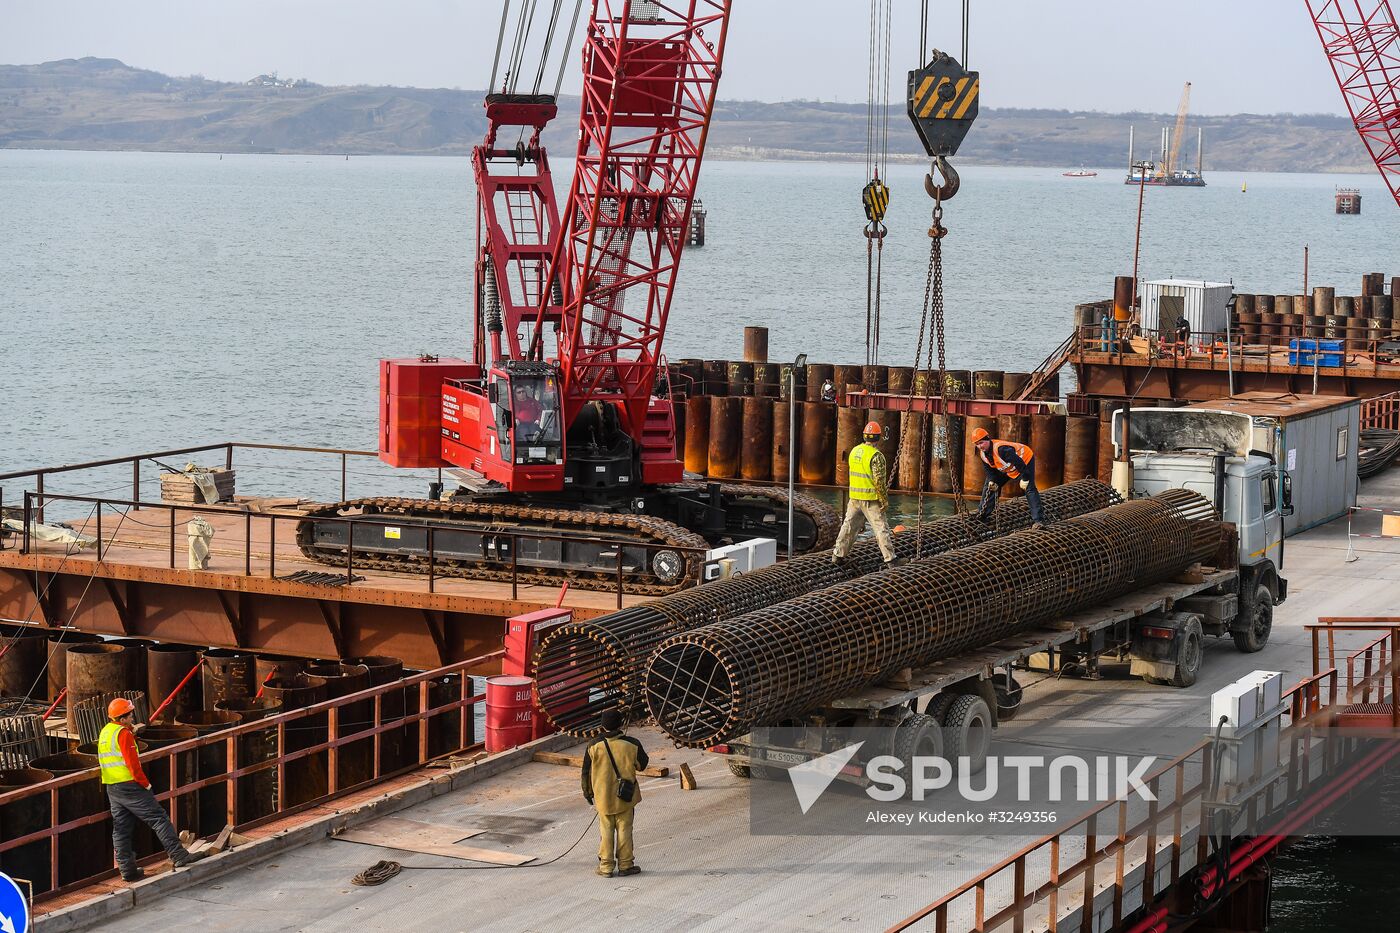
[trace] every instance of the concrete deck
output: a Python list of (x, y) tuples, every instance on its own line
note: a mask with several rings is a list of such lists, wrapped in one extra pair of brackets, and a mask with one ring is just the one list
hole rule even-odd
[[(406, 872), (381, 887), (359, 888), (348, 883), (354, 874), (383, 857), (412, 865), (474, 864), (324, 839), (102, 922), (103, 931), (186, 932), (194, 922), (205, 931), (473, 930), (722, 930), (752, 928), (788, 931), (870, 930), (897, 922), (1005, 857), (1033, 837), (759, 837), (749, 835), (748, 788), (712, 755), (668, 748), (655, 732), (640, 731), (657, 764), (691, 763), (701, 789), (684, 793), (674, 777), (644, 781), (636, 831), (641, 876), (607, 880), (594, 875), (596, 838), (572, 768), (532, 763), (398, 813), (413, 820), (491, 827), (471, 843), (529, 853), (546, 863), (535, 867)], [(1301, 626), (1323, 616), (1395, 614), (1400, 583), (1400, 540), (1357, 539), (1354, 562), (1348, 562), (1348, 537), (1344, 519), (1289, 540), (1284, 572), (1290, 581), (1290, 599), (1277, 609), (1271, 644), (1259, 655), (1239, 654), (1228, 639), (1210, 642), (1200, 682), (1185, 691), (1147, 685), (1110, 666), (1102, 680), (1047, 679), (1029, 687), (1020, 716), (1003, 727), (1011, 735), (1031, 735), (1047, 720), (1137, 726), (1135, 745), (1169, 757), (1176, 749), (1155, 747), (1155, 732), (1165, 727), (1207, 728), (1206, 700), (1211, 692), (1255, 669), (1280, 670), (1289, 686), (1311, 672), (1311, 640)], [(1363, 483), (1362, 505), (1400, 509), (1399, 470)]]

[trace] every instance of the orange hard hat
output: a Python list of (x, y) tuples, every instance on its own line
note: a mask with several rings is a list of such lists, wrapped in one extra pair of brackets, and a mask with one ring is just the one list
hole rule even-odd
[(869, 435), (880, 436), (882, 432), (881, 425), (877, 422), (872, 420), (866, 424), (863, 430), (863, 435)]
[(117, 697), (110, 701), (107, 710), (108, 718), (114, 720), (133, 712), (135, 708), (131, 701), (123, 697)]
[(974, 445), (990, 437), (989, 432), (984, 428), (978, 427), (973, 430), (970, 436), (971, 440)]

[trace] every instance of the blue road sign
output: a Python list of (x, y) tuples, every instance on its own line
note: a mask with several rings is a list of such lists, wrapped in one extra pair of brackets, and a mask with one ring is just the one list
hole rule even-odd
[(29, 933), (31, 927), (29, 907), (23, 892), (18, 884), (6, 874), (0, 872), (0, 933)]

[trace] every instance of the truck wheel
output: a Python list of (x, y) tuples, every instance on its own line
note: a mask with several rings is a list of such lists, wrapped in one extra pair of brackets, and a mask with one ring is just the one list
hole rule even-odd
[(768, 780), (775, 780), (779, 774), (776, 770), (763, 765), (755, 765), (751, 763), (742, 763), (732, 758), (727, 758), (726, 761), (730, 771), (736, 776), (745, 779)]
[(1184, 688), (1193, 685), (1197, 680), (1203, 660), (1203, 635), (1199, 623), (1191, 622), (1182, 628), (1179, 638), (1178, 653), (1174, 674), (1170, 682), (1173, 687)]
[(987, 704), (980, 696), (962, 695), (957, 697), (947, 712), (945, 722), (945, 747), (949, 761), (954, 762), (965, 756), (969, 761), (969, 773), (979, 773), (985, 766), (992, 730), (992, 716)]
[(998, 721), (1013, 719), (1018, 711), (1023, 697), (1023, 690), (1020, 684), (1011, 676), (1003, 672), (996, 672), (992, 678), (996, 696)]
[(935, 696), (929, 703), (925, 711), (926, 715), (934, 719), (941, 725), (946, 725), (946, 713), (953, 703), (959, 698), (958, 694), (942, 692)]
[(1245, 653), (1259, 652), (1267, 643), (1270, 636), (1272, 625), (1273, 599), (1271, 591), (1266, 586), (1259, 586), (1248, 606), (1249, 617), (1242, 629), (1232, 630), (1232, 636), (1238, 650)]
[(916, 756), (939, 757), (943, 756), (943, 733), (939, 723), (932, 715), (914, 714), (905, 718), (896, 728), (893, 750), (894, 755), (903, 760), (911, 759)]

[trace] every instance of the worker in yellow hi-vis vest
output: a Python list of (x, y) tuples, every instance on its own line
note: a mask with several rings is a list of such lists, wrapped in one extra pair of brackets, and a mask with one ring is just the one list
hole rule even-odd
[(852, 449), (849, 455), (849, 498), (847, 510), (833, 553), (833, 563), (838, 563), (846, 559), (855, 538), (868, 522), (875, 535), (886, 566), (894, 566), (904, 562), (896, 556), (891, 533), (885, 515), (888, 508), (887, 466), (885, 456), (875, 445), (880, 439), (882, 431), (878, 422), (870, 421), (863, 430), (863, 442)]
[(183, 867), (207, 857), (207, 852), (190, 853), (182, 844), (168, 816), (150, 790), (151, 785), (142, 768), (134, 732), (135, 708), (127, 698), (116, 697), (108, 705), (109, 720), (98, 737), (97, 748), (101, 782), (106, 788), (112, 817), (115, 857), (122, 881), (133, 882), (145, 877), (145, 873), (136, 863), (132, 842), (136, 821), (140, 820), (152, 828), (176, 867)]

